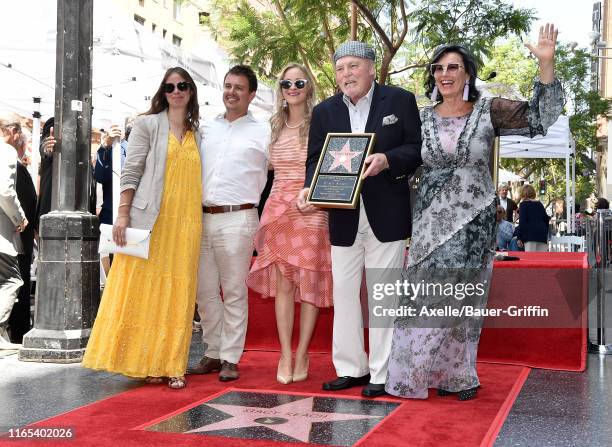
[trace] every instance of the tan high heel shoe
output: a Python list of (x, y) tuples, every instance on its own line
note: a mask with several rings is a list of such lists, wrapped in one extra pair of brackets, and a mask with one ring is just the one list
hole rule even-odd
[(305, 362), (305, 367), (303, 371), (297, 371), (297, 367), (293, 372), (293, 380), (294, 382), (298, 382), (306, 380), (308, 377), (309, 362), (309, 358), (307, 354), (305, 357), (306, 361)]
[(277, 370), (277, 376), (276, 378), (279, 383), (284, 384), (289, 384), (293, 381), (293, 377), (290, 373), (288, 376), (285, 376), (280, 373), (280, 368), (281, 362), (279, 359), (279, 362)]

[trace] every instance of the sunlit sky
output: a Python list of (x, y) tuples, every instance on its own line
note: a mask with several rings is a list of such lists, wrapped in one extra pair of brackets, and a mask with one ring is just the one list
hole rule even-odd
[(589, 47), (589, 34), (592, 29), (592, 16), (593, 0), (511, 0), (514, 5), (526, 8), (535, 9), (538, 20), (534, 22), (531, 35), (531, 40), (535, 41), (537, 38), (537, 31), (540, 25), (551, 22), (558, 26), (559, 30), (559, 40), (566, 42), (577, 41), (580, 47)]

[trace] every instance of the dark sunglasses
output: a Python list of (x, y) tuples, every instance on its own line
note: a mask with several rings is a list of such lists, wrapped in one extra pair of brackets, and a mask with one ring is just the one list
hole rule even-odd
[(164, 92), (169, 94), (170, 93), (174, 92), (176, 86), (180, 92), (181, 91), (185, 91), (189, 89), (190, 87), (190, 83), (185, 81), (183, 81), (176, 84), (176, 85), (172, 83), (164, 83), (163, 86)]
[(293, 85), (298, 89), (303, 89), (309, 81), (305, 79), (298, 79), (294, 81), (288, 80), (281, 80), (279, 83), (282, 89), (288, 89), (292, 87)]
[(450, 63), (446, 65), (440, 64), (431, 64), (430, 71), (432, 75), (437, 74), (449, 73), (452, 74), (456, 73), (461, 68), (463, 68), (463, 65), (456, 63)]

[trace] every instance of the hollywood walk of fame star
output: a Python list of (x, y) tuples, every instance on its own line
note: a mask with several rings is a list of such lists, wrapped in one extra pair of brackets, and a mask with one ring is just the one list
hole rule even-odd
[(371, 419), (381, 419), (385, 416), (377, 416), (313, 411), (313, 396), (270, 408), (208, 403), (207, 405), (224, 413), (231, 415), (229, 418), (188, 431), (187, 433), (198, 433), (229, 429), (264, 426), (290, 437), (308, 443), (313, 422), (326, 422)]
[(334, 159), (329, 169), (331, 171), (340, 166), (342, 166), (346, 169), (348, 173), (352, 173), (352, 167), (351, 163), (353, 158), (361, 154), (361, 152), (351, 151), (350, 148), (349, 141), (347, 141), (340, 151), (329, 151)]

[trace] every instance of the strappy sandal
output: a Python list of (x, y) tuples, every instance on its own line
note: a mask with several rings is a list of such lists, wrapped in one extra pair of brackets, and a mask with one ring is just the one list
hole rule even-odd
[(168, 378), (168, 387), (172, 389), (182, 389), (186, 387), (186, 380), (184, 376), (179, 376), (181, 377), (172, 377)]
[(150, 384), (160, 384), (165, 382), (166, 380), (166, 378), (162, 377), (155, 377), (149, 376), (144, 379), (145, 383)]

